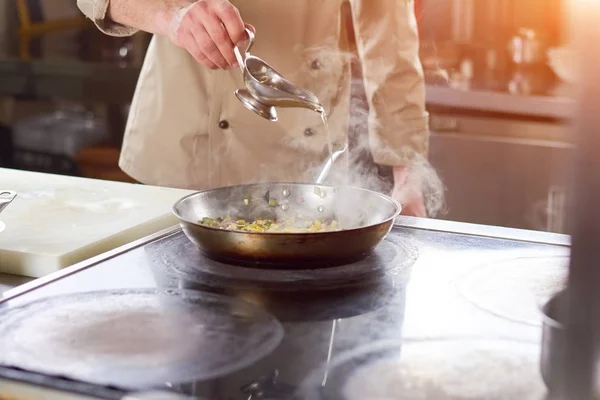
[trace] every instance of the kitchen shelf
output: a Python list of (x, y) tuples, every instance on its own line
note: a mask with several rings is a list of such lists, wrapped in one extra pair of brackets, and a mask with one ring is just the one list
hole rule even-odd
[(127, 103), (131, 100), (140, 71), (140, 67), (124, 67), (108, 64), (74, 61), (51, 61), (41, 60), (25, 61), (14, 59), (0, 59), (0, 95), (41, 99), (48, 98), (59, 98), (77, 101), (84, 101), (101, 102), (115, 104)]

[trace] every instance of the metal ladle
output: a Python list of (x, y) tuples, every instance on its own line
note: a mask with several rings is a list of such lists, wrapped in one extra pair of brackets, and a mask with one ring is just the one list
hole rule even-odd
[(254, 33), (246, 27), (246, 32), (248, 36), (248, 41), (243, 55), (238, 47), (234, 47), (235, 56), (242, 72), (245, 89), (236, 89), (235, 94), (245, 107), (270, 121), (277, 121), (278, 117), (276, 107), (295, 108), (306, 108), (318, 112), (323, 112), (323, 108), (318, 98), (310, 92), (300, 88), (287, 80), (273, 68), (261, 59), (251, 54), (250, 50), (254, 41)]
[(0, 212), (1, 212), (14, 200), (17, 195), (17, 193), (13, 191), (4, 190), (0, 190)]
[[(0, 213), (12, 202), (17, 195), (17, 193), (13, 191), (4, 190), (0, 190)], [(6, 225), (1, 221), (0, 222), (0, 233), (5, 230)]]

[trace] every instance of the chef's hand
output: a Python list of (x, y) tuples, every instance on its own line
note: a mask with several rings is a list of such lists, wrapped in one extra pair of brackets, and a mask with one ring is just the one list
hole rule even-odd
[(404, 215), (419, 217), (426, 217), (427, 214), (420, 183), (417, 177), (410, 175), (410, 169), (403, 166), (397, 166), (393, 168), (394, 185), (392, 193), (392, 197), (402, 205), (402, 210), (401, 214)]
[[(190, 4), (176, 8), (170, 13), (164, 28), (166, 34), (176, 46), (186, 49), (199, 63), (211, 69), (226, 69), (238, 67), (233, 47), (246, 38), (245, 27), (238, 10), (227, 0), (197, 0)], [(247, 25), (250, 30), (254, 31), (253, 26)]]

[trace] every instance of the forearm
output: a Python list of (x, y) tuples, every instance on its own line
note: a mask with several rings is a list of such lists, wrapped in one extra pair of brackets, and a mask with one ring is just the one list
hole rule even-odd
[(192, 4), (195, 0), (109, 0), (106, 17), (119, 24), (147, 32), (155, 34), (167, 35), (172, 17), (176, 11)]
[(114, 36), (128, 36), (140, 30), (155, 34), (168, 34), (168, 31), (171, 18), (177, 9), (181, 8), (193, 3), (193, 0), (77, 0), (77, 4), (82, 13), (92, 20), (102, 32)]
[(426, 155), (428, 144), (428, 120), (425, 108), (425, 89), (423, 73), (418, 54), (419, 43), (415, 17), (412, 4), (402, 0), (352, 0), (354, 25), (356, 33), (358, 51), (362, 62), (365, 88), (369, 105), (369, 129), (371, 149), (376, 163), (388, 165), (399, 165), (408, 163), (415, 154)]

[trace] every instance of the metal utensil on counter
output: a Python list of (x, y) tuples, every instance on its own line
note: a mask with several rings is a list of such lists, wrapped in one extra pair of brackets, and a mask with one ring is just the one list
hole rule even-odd
[(0, 212), (1, 212), (16, 198), (17, 194), (16, 192), (12, 191), (4, 190), (0, 190)]
[(245, 107), (270, 121), (277, 121), (278, 117), (276, 107), (297, 108), (305, 108), (315, 111), (324, 110), (318, 98), (313, 94), (297, 86), (286, 79), (266, 62), (249, 53), (254, 41), (254, 33), (249, 29), (245, 29), (249, 38), (243, 54), (237, 46), (234, 49), (235, 56), (242, 72), (245, 89), (236, 89), (235, 94)]
[(564, 353), (565, 349), (565, 333), (564, 326), (560, 321), (565, 318), (566, 305), (564, 291), (561, 291), (550, 298), (542, 307), (543, 328), (542, 329), (542, 343), (540, 367), (543, 380), (550, 392), (561, 392), (565, 377), (563, 371), (565, 359)]
[(567, 361), (567, 341), (565, 325), (568, 310), (567, 293), (566, 289), (557, 293), (551, 297), (542, 306), (542, 316), (543, 320), (541, 358), (540, 363), (541, 372), (543, 380), (551, 394), (555, 394), (559, 396), (565, 393), (567, 386), (567, 374), (565, 369)]

